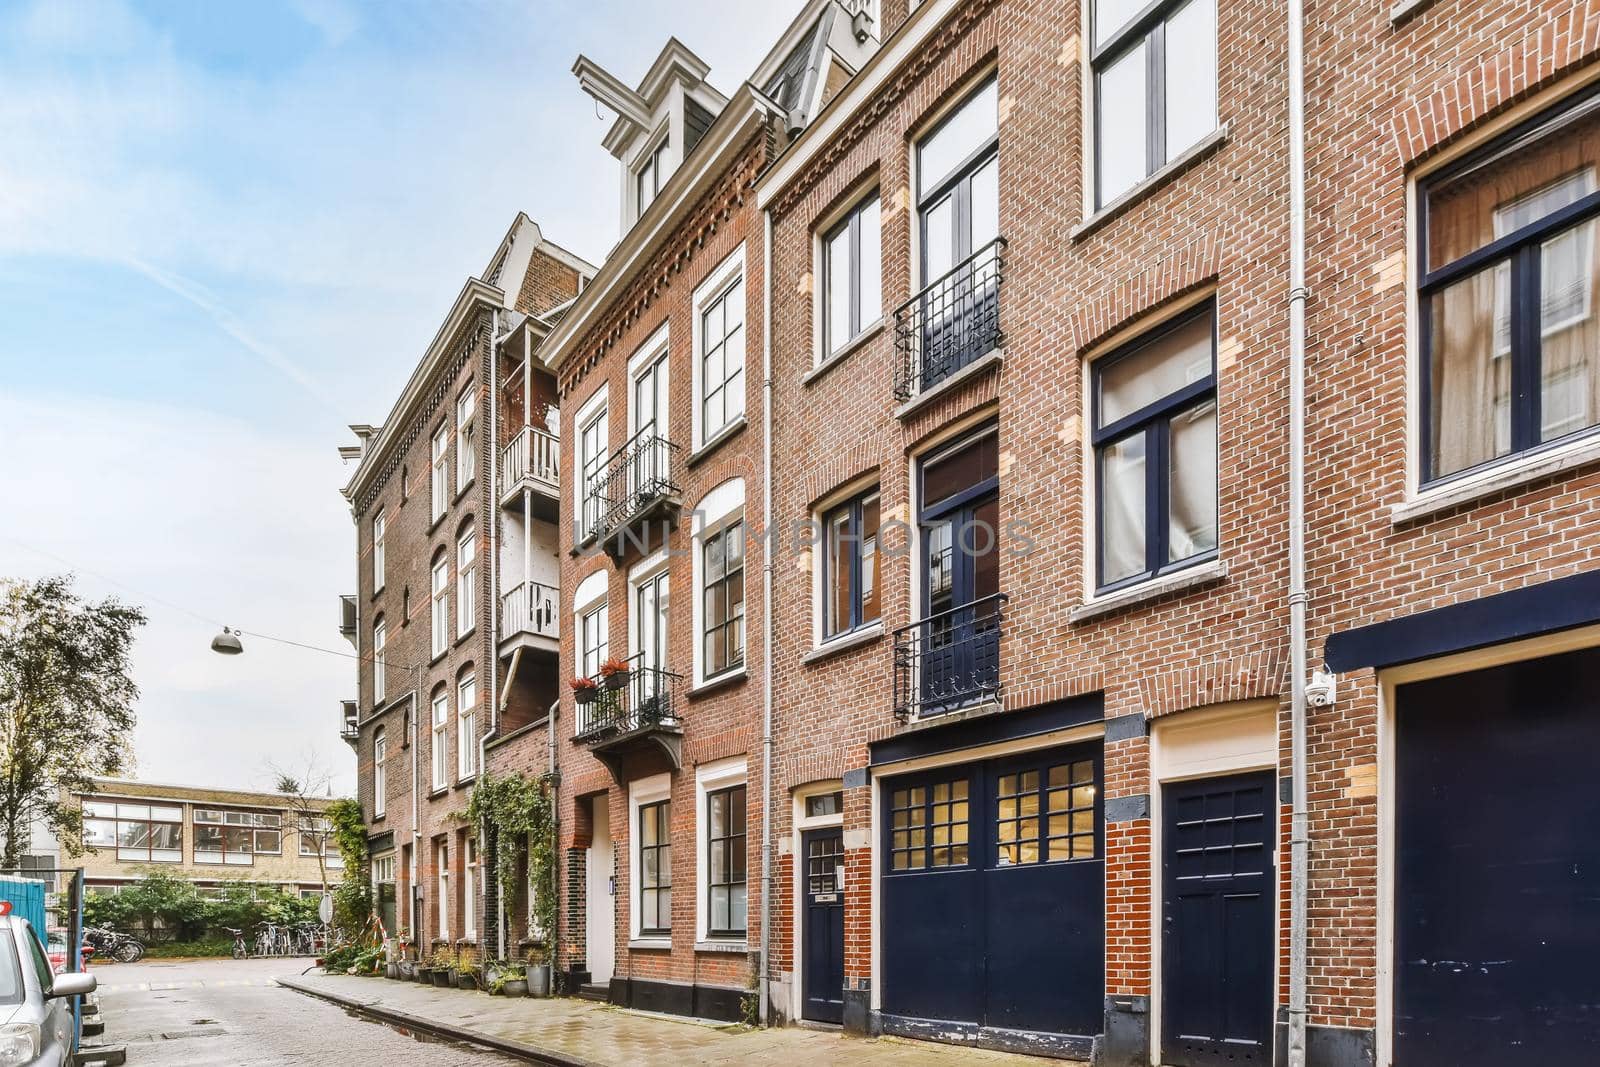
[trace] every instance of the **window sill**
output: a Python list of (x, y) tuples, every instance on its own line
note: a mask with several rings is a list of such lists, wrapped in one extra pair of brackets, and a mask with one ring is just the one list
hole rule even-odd
[(454, 784), (453, 788), (458, 790), (473, 785), (476, 779), (476, 771), (473, 774), (463, 778), (458, 779)]
[(749, 679), (747, 669), (741, 668), (704, 681), (688, 690), (685, 695), (691, 699), (696, 699), (724, 689), (743, 683)]
[(474, 485), (475, 478), (458, 488), (452, 499), (452, 506), (460, 504)]
[(1229, 128), (1227, 123), (1223, 123), (1201, 140), (1072, 229), (1069, 234), (1069, 241), (1076, 242), (1084, 238), (1150, 195), (1185, 169), (1224, 143), (1228, 139)]
[(1552, 451), (1521, 457), (1457, 482), (1422, 491), (1413, 498), (1391, 506), (1391, 523), (1397, 526), (1433, 516), (1508, 490), (1600, 461), (1600, 437), (1590, 436)]
[(375, 588), (371, 594), (369, 600), (376, 601), (384, 592), (387, 586), (381, 585)]
[(430, 536), (435, 533), (442, 524), (448, 514), (449, 509), (447, 509), (431, 519), (426, 529), (426, 533)]
[(694, 946), (694, 952), (699, 953), (728, 954), (747, 954), (749, 950), (747, 940), (709, 940), (697, 941)]
[(1404, 21), (1432, 4), (1435, 0), (1402, 0), (1391, 9), (1389, 16), (1391, 25), (1396, 25)]
[(626, 947), (631, 951), (670, 951), (672, 947), (670, 937), (643, 937), (631, 939)]
[(885, 632), (882, 622), (878, 621), (836, 637), (829, 639), (802, 656), (801, 663), (808, 664), (823, 661), (836, 655), (874, 643), (884, 637)]
[(1227, 564), (1222, 559), (1216, 559), (1102, 596), (1089, 599), (1069, 613), (1068, 624), (1078, 624), (1197, 587), (1226, 579), (1228, 574)]
[(476, 631), (476, 625), (465, 633), (457, 635), (452, 644), (452, 648), (458, 648), (472, 638)]
[(956, 390), (969, 381), (999, 366), (1003, 360), (1003, 349), (997, 347), (928, 390), (920, 393), (901, 404), (895, 411), (895, 418), (904, 421), (919, 410), (941, 397)]
[(431, 668), (436, 666), (446, 659), (451, 649), (448, 647), (432, 656), (427, 665)]
[(434, 789), (425, 795), (427, 799), (432, 800), (444, 797), (449, 793), (451, 787), (448, 784)]
[(696, 466), (729, 439), (735, 436), (747, 427), (747, 417), (741, 414), (737, 419), (722, 428), (686, 458), (685, 462), (688, 467)]
[(838, 350), (819, 362), (801, 377), (802, 385), (808, 385), (824, 375), (868, 343), (882, 331), (886, 324), (886, 318), (880, 317), (876, 322), (866, 327), (855, 337)]

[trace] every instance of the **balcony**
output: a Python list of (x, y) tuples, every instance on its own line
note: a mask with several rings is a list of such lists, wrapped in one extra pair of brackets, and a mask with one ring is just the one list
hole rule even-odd
[(525, 636), (547, 639), (547, 646), (553, 652), (559, 637), (559, 591), (555, 587), (536, 582), (524, 582), (504, 593), (501, 598), (501, 643)]
[(501, 506), (509, 507), (518, 502), (524, 492), (533, 492), (554, 500), (559, 500), (560, 484), (559, 478), (560, 444), (558, 436), (541, 429), (525, 425), (501, 452), (500, 463)]
[(682, 701), (681, 690), (682, 676), (657, 667), (646, 666), (643, 652), (629, 660), (630, 670), (620, 688), (609, 688), (607, 678), (595, 677), (597, 687), (590, 702), (577, 704), (575, 742), (587, 746), (612, 772), (619, 782), (624, 780), (624, 763), (638, 773), (654, 773), (639, 766), (638, 757), (663, 765), (661, 769), (676, 771), (681, 767), (682, 728), (678, 716)]
[(1001, 694), (1000, 645), (1007, 594), (995, 594), (937, 614), (897, 630), (894, 636), (894, 715), (903, 722), (926, 719), (982, 703), (998, 701)]
[(358, 722), (358, 702), (354, 700), (342, 700), (341, 705), (341, 739), (352, 746), (356, 745), (359, 737)]
[(597, 539), (613, 557), (620, 558), (631, 544), (643, 552), (650, 546), (649, 530), (652, 520), (661, 519), (675, 526), (680, 508), (681, 447), (660, 435), (652, 424), (639, 431), (632, 439), (611, 455), (601, 469), (589, 478), (589, 490), (585, 497), (580, 542)]
[(358, 600), (356, 595), (340, 595), (340, 622), (339, 633), (353, 645), (357, 643), (359, 616)]
[(896, 366), (893, 396), (902, 403), (929, 391), (1004, 344), (1000, 324), (1000, 294), (1003, 278), (1006, 241), (999, 237), (922, 290), (895, 311)]

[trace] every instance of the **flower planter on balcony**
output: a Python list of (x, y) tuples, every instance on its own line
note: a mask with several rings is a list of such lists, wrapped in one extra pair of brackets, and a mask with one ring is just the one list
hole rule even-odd
[(605, 688), (612, 691), (617, 691), (626, 688), (631, 678), (631, 672), (623, 671), (604, 675), (603, 682)]

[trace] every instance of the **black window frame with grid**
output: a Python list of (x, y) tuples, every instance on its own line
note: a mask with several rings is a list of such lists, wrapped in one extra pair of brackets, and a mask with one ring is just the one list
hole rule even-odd
[[(1103, 846), (1100, 835), (1100, 769), (1098, 760), (1086, 753), (1080, 757), (1002, 766), (988, 776), (994, 804), (992, 865), (999, 869), (1102, 860)], [(1051, 848), (1056, 841), (1066, 842), (1066, 856), (1055, 856)], [(1024, 858), (1023, 848), (1031, 843), (1034, 847), (1033, 858)], [(1057, 833), (1057, 818), (1064, 820), (1061, 833)], [(1034, 801), (1031, 813), (1025, 801), (1031, 797)], [(1006, 827), (1015, 828), (1008, 837)]]
[[(671, 799), (665, 798), (661, 800), (640, 804), (637, 829), (639, 835), (638, 856), (639, 886), (638, 890), (639, 926), (641, 936), (668, 936), (671, 931), (671, 894), (672, 890), (671, 859)], [(647, 818), (655, 819), (656, 845), (646, 845), (643, 830)], [(654, 883), (646, 884), (647, 870), (645, 859), (647, 853), (654, 854), (656, 875)], [(654, 894), (653, 922), (646, 924), (645, 898), (647, 893)], [(668, 897), (666, 925), (660, 925), (661, 893)], [(663, 854), (667, 862), (662, 863)]]
[[(726, 523), (702, 538), (702, 663), (704, 676), (708, 680), (743, 669), (745, 664), (745, 566), (747, 555), (743, 517)], [(729, 567), (727, 549), (731, 536), (736, 530), (738, 535), (738, 567)], [(726, 661), (719, 664), (713, 660), (714, 638), (721, 631)], [(722, 610), (721, 622), (713, 622), (712, 604), (720, 593)], [(728, 591), (736, 576), (740, 593), (736, 606), (731, 600)], [(714, 544), (721, 549), (721, 566), (714, 573), (712, 552)], [(739, 653), (736, 659), (725, 650), (731, 648), (730, 640), (737, 635)]]
[[(1554, 239), (1600, 217), (1600, 187), (1561, 208), (1450, 261), (1436, 265), (1430, 259), (1430, 216), (1433, 191), (1461, 175), (1538, 143), (1543, 134), (1558, 133), (1562, 124), (1600, 105), (1600, 89), (1583, 91), (1546, 109), (1463, 158), (1420, 181), (1417, 190), (1418, 222), (1416, 226), (1418, 359), (1417, 378), (1420, 393), (1416, 423), (1419, 484), (1426, 488), (1450, 483), (1584, 437), (1600, 435), (1600, 422), (1543, 439), (1542, 384), (1544, 346), (1541, 279), (1541, 247)], [(1510, 392), (1510, 448), (1504, 453), (1440, 475), (1433, 452), (1434, 348), (1432, 302), (1454, 285), (1502, 265), (1508, 269)]]
[[(1095, 468), (1095, 582), (1097, 595), (1115, 591), (1218, 558), (1220, 546), (1168, 561), (1170, 542), (1170, 495), (1172, 424), (1178, 417), (1208, 405), (1217, 405), (1217, 417), (1220, 421), (1218, 390), (1218, 329), (1215, 301), (1209, 301), (1159, 324), (1091, 364), (1091, 438)], [(1210, 321), (1211, 365), (1209, 374), (1170, 392), (1102, 426), (1101, 383), (1107, 370), (1125, 359), (1134, 358), (1201, 319)], [(1145, 439), (1144, 536), (1145, 568), (1140, 572), (1106, 581), (1106, 543), (1105, 464), (1108, 448), (1141, 436)], [(1220, 513), (1220, 493), (1213, 498)]]
[[(748, 930), (747, 860), (747, 830), (746, 826), (747, 800), (746, 785), (742, 783), (706, 793), (707, 890), (707, 934), (713, 938), (744, 939)], [(745, 891), (746, 920), (743, 926), (732, 926), (734, 893), (739, 890)], [(717, 924), (717, 898), (719, 890), (726, 894), (726, 905), (729, 924), (723, 927)], [(715, 811), (719, 803), (724, 805), (722, 820), (724, 835), (714, 835)], [(716, 857), (718, 843), (722, 845), (722, 864), (717, 864)], [(737, 793), (738, 805), (732, 802)]]
[[(954, 774), (947, 772), (893, 783), (888, 790), (888, 864), (884, 874), (901, 875), (971, 867), (974, 862), (972, 831), (975, 800), (973, 774), (964, 771)], [(965, 806), (964, 817), (956, 818), (957, 804)], [(938, 840), (941, 828), (946, 831), (943, 841)]]

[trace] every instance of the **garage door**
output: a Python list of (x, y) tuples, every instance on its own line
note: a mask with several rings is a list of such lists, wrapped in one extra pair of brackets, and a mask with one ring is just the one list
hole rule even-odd
[(884, 780), (880, 800), (884, 828), (881, 849), (883, 1011), (892, 1016), (957, 1022), (1010, 1030), (1089, 1035), (1101, 1030), (1104, 977), (1103, 855), (1099, 744), (1093, 743)]
[(1397, 792), (1394, 1067), (1492, 1063), (1501, 1067), (1600, 1062), (1600, 651), (1588, 650), (1399, 687), (1397, 694)]

